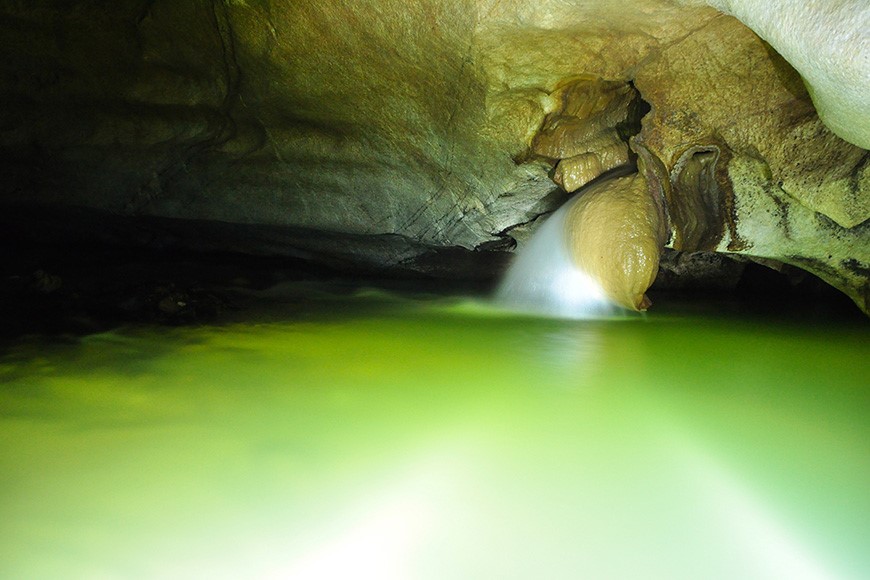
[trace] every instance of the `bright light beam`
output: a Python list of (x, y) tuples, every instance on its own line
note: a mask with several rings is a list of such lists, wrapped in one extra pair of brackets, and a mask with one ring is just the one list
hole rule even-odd
[(266, 577), (278, 579), (291, 578), (301, 580), (333, 580), (339, 578), (390, 580), (403, 580), (414, 577), (419, 570), (419, 555), (432, 531), (446, 524), (440, 519), (449, 514), (450, 492), (456, 487), (458, 474), (463, 471), (456, 463), (456, 458), (439, 455), (426, 457), (390, 486), (367, 495), (354, 513), (341, 513), (341, 518), (325, 534), (326, 538), (316, 543), (311, 549), (283, 565), (275, 566)]
[(680, 442), (674, 442), (674, 447), (678, 448), (698, 484), (698, 489), (703, 490), (700, 500), (716, 515), (721, 534), (742, 553), (741, 559), (753, 573), (752, 578), (787, 578), (793, 580), (837, 580), (843, 577), (826, 567), (808, 546), (787, 529), (786, 525), (766, 506), (761, 498), (705, 452), (683, 438)]

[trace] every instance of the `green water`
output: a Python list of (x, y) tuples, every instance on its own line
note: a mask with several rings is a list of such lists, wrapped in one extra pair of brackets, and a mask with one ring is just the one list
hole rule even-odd
[(659, 578), (870, 578), (870, 345), (867, 324), (775, 323), (707, 310), (654, 312), (644, 319), (564, 321), (506, 315), (468, 300), (401, 298), (366, 292), (298, 300), (259, 320), (199, 328), (126, 329), (72, 341), (25, 340), (8, 348), (0, 366), (0, 577), (29, 579), (196, 578), (596, 579)]

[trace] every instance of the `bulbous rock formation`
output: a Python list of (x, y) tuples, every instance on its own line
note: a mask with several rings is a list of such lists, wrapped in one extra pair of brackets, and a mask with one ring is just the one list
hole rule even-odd
[(661, 202), (654, 199), (644, 177), (635, 174), (605, 181), (585, 191), (569, 210), (565, 224), (572, 256), (580, 269), (599, 283), (608, 299), (623, 308), (644, 311), (652, 304), (645, 293), (656, 278), (662, 249), (667, 238)]
[[(839, 138), (822, 122), (786, 48), (783, 57), (738, 20), (688, 0), (500, 0), (378, 0), (303, 2), (292, 0), (119, 0), (106, 4), (51, 0), (0, 4), (0, 86), (5, 102), (0, 114), (0, 226), (15, 222), (23, 234), (131, 242), (164, 248), (220, 249), (291, 256), (349, 270), (491, 277), (503, 268), (511, 247), (521, 248), (539, 220), (608, 168), (641, 162), (639, 178), (665, 202), (661, 209), (667, 246), (681, 250), (730, 253), (805, 268), (846, 293), (866, 312), (870, 304), (870, 153)], [(867, 58), (866, 27), (854, 34), (853, 63)], [(823, 85), (804, 72), (817, 103)], [(634, 282), (621, 299), (638, 306)]]

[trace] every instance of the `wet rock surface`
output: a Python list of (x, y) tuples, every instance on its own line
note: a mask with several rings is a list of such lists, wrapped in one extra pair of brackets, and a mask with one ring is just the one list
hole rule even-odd
[(565, 233), (580, 269), (595, 278), (612, 302), (630, 310), (645, 310), (652, 304), (645, 293), (656, 277), (661, 249), (665, 241), (664, 216), (659, 206), (648, 193), (646, 183), (642, 176), (635, 174), (601, 182), (587, 192), (572, 206), (566, 222), (570, 229)]

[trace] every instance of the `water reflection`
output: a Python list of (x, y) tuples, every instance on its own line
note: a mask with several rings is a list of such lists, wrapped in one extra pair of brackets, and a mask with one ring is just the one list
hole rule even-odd
[(529, 353), (528, 360), (537, 368), (542, 368), (548, 377), (552, 375), (559, 377), (564, 380), (550, 381), (542, 381), (542, 386), (552, 386), (565, 389), (579, 388), (584, 385), (584, 379), (594, 374), (596, 368), (602, 361), (601, 347), (604, 340), (602, 328), (591, 324), (579, 324), (573, 325), (565, 324), (547, 332), (529, 333), (522, 342)]

